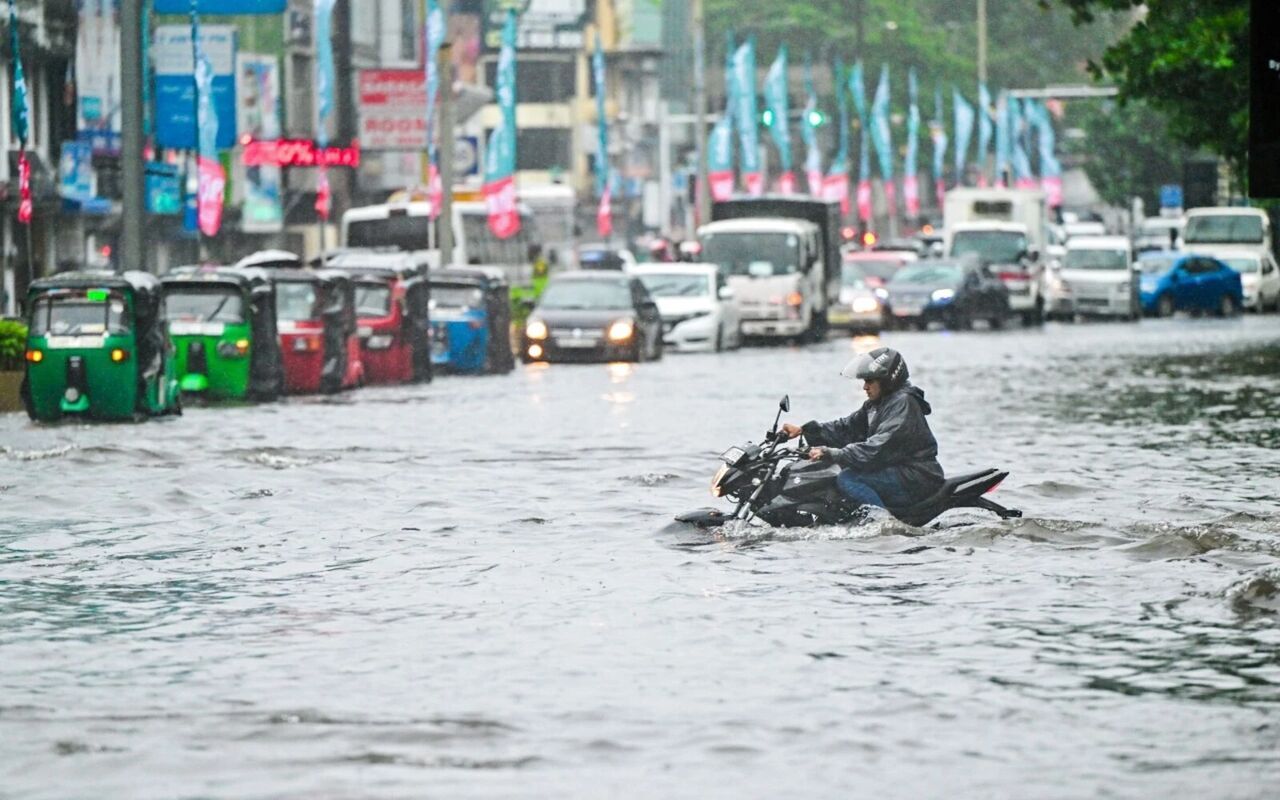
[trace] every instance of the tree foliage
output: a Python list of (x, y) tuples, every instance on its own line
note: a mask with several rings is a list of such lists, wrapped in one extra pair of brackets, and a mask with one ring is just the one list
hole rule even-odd
[(1090, 65), (1096, 77), (1117, 84), (1122, 101), (1141, 100), (1166, 117), (1171, 135), (1192, 148), (1205, 148), (1226, 158), (1240, 176), (1246, 174), (1248, 107), (1249, 0), (1040, 0), (1042, 5), (1057, 4), (1069, 10), (1076, 21), (1084, 26), (1095, 21), (1100, 15), (1127, 10), (1140, 16), (1130, 31)]
[(1182, 183), (1184, 163), (1190, 154), (1169, 135), (1166, 118), (1138, 100), (1122, 104), (1115, 103), (1080, 105), (1071, 114), (1072, 122), (1079, 122), (1087, 137), (1075, 145), (1086, 157), (1083, 167), (1091, 183), (1105, 202), (1114, 207), (1126, 207), (1133, 196), (1142, 197), (1148, 209), (1159, 208), (1159, 190), (1162, 185)]

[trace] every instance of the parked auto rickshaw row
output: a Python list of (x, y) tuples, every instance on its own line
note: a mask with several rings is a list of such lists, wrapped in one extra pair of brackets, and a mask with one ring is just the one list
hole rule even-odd
[(509, 342), (509, 288), (500, 272), (474, 268), (432, 271), (406, 253), (352, 250), (338, 252), (305, 266), (296, 255), (277, 250), (256, 253), (231, 266), (180, 267), (160, 279), (146, 273), (74, 272), (34, 281), (26, 298), (30, 326), (22, 398), (32, 419), (54, 421), (68, 417), (119, 420), (181, 412), (182, 398), (271, 401), (283, 394), (331, 393), (362, 385), (431, 381), (437, 370), (459, 373), (507, 372), (515, 366)]

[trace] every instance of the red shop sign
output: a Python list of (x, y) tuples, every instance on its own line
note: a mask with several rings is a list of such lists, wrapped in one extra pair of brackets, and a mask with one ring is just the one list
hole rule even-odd
[(246, 166), (313, 167), (319, 166), (334, 167), (358, 167), (360, 162), (360, 148), (358, 140), (353, 140), (348, 147), (331, 146), (321, 149), (311, 139), (250, 140), (243, 141), (242, 163)]

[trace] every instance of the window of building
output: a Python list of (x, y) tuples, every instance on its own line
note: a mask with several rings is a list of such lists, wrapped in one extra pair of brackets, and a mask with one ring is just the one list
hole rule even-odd
[[(571, 101), (575, 95), (575, 66), (572, 60), (517, 60), (517, 98), (520, 103), (557, 103)], [(486, 84), (490, 87), (496, 86), (496, 61), (491, 60), (485, 64)]]
[(417, 61), (417, 21), (416, 8), (418, 4), (415, 0), (400, 0), (400, 15), (401, 19), (399, 43), (399, 56), (403, 61)]

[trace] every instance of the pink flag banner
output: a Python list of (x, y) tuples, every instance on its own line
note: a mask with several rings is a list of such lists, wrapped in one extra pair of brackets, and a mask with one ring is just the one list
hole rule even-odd
[(823, 185), (823, 198), (828, 201), (839, 201), (842, 215), (847, 215), (849, 208), (849, 181), (847, 173), (840, 172), (833, 174), (829, 173), (825, 178)]
[(917, 174), (906, 174), (903, 179), (903, 192), (904, 200), (907, 216), (914, 219), (919, 217), (921, 207), (918, 180)]
[(870, 179), (859, 181), (857, 188), (857, 203), (859, 219), (864, 223), (870, 223), (872, 216), (872, 188)]
[(197, 218), (200, 231), (207, 236), (215, 236), (220, 228), (223, 211), (223, 201), (226, 181), (224, 169), (219, 161), (201, 156), (197, 159), (198, 181), (197, 206)]

